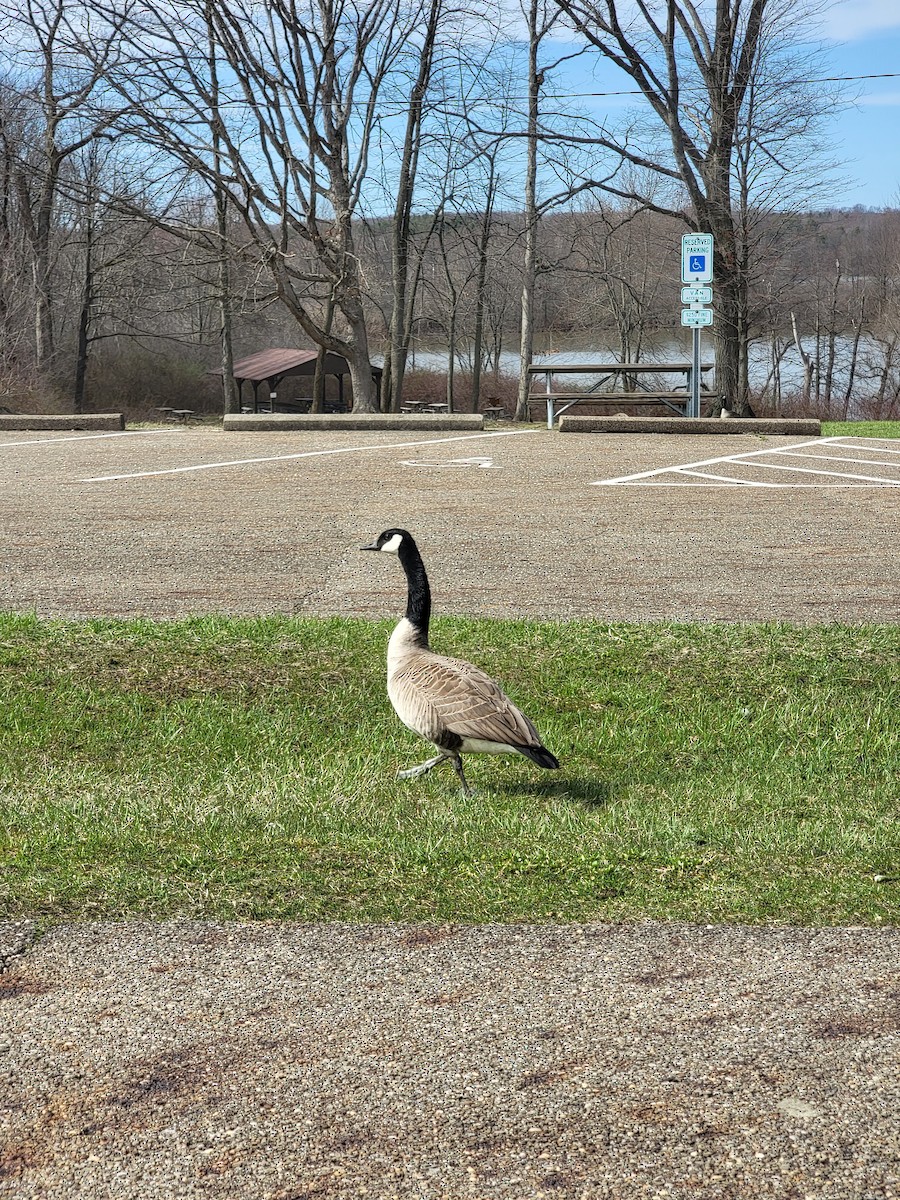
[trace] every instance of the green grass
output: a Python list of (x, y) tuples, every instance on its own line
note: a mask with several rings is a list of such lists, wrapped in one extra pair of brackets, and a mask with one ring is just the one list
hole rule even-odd
[(44, 920), (136, 914), (320, 920), (505, 920), (674, 918), (704, 921), (897, 922), (900, 884), (900, 629), (892, 627), (688, 626), (438, 619), (433, 638), (441, 649), (478, 660), (525, 707), (564, 766), (546, 773), (520, 758), (469, 758), (476, 797), (463, 799), (449, 766), (418, 780), (396, 782), (396, 770), (427, 758), (429, 748), (399, 725), (385, 696), (383, 657), (389, 622), (208, 618), (179, 622), (43, 622), (25, 616), (0, 616), (0, 914), (33, 914)]
[(900, 421), (822, 421), (822, 436), (848, 436), (882, 438), (900, 438)]

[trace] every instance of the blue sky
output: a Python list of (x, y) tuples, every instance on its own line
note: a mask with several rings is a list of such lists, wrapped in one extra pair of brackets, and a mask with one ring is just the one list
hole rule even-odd
[(838, 0), (826, 15), (824, 29), (830, 44), (833, 73), (843, 75), (896, 74), (895, 78), (861, 80), (857, 86), (861, 89), (857, 104), (849, 109), (834, 126), (835, 156), (843, 162), (846, 184), (834, 198), (839, 206), (900, 207), (900, 21), (900, 0)]
[[(830, 143), (823, 158), (835, 163), (840, 181), (821, 202), (838, 207), (900, 208), (900, 0), (834, 0), (821, 14), (816, 27), (809, 26), (808, 35), (826, 50), (821, 74), (841, 77), (892, 76), (885, 78), (857, 78), (847, 84), (847, 97), (853, 99), (826, 130)], [(634, 92), (618, 96), (609, 94), (616, 88), (633, 89), (635, 84), (608, 65), (594, 59), (596, 74), (585, 73), (576, 59), (555, 78), (571, 78), (575, 96), (596, 88), (599, 95), (592, 99), (584, 97), (584, 108), (598, 120), (635, 106)], [(568, 35), (559, 36), (568, 45)], [(627, 9), (627, 0), (622, 0), (621, 7)], [(522, 0), (511, 0), (511, 7)]]

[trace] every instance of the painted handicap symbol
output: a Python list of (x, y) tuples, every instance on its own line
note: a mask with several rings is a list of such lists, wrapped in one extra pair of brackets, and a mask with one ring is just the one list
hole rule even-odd
[(462, 458), (447, 460), (400, 460), (403, 466), (440, 468), (451, 467), (474, 467), (482, 469), (499, 469), (499, 465), (494, 463), (491, 457), (477, 456), (476, 457)]

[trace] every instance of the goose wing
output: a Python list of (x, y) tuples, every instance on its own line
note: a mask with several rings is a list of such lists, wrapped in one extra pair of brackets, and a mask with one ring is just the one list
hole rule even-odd
[(390, 679), (389, 691), (396, 710), (405, 723), (428, 739), (439, 743), (440, 735), (445, 733), (507, 745), (540, 747), (541, 742), (535, 727), (487, 674), (468, 662), (429, 653), (403, 664)]

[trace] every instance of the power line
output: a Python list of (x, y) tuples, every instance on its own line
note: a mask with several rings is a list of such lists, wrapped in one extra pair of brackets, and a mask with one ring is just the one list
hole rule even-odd
[[(511, 105), (528, 103), (528, 96), (503, 96), (499, 94), (487, 96), (451, 96), (446, 94), (438, 98), (426, 96), (417, 101), (401, 97), (385, 97), (378, 106), (378, 115), (384, 117), (405, 114), (410, 104), (416, 103), (426, 106), (430, 104), (449, 104), (460, 106), (487, 104), (493, 106), (506, 104)], [(540, 92), (540, 99), (554, 101), (572, 99), (611, 98), (622, 96), (641, 96), (645, 93), (640, 89), (626, 89), (628, 90), (555, 92), (545, 91)], [(900, 72), (801, 78), (784, 81), (779, 84), (780, 88), (803, 84), (816, 84), (828, 82), (857, 82), (867, 80), (900, 78)], [(218, 106), (222, 109), (247, 107), (247, 101), (243, 98), (235, 100), (224, 100)], [(705, 90), (699, 86), (682, 85), (681, 94), (703, 94)], [(350, 106), (355, 109), (368, 107), (368, 100), (353, 100)]]
[[(785, 87), (801, 84), (814, 84), (828, 82), (850, 82), (879, 79), (900, 78), (900, 72), (887, 73), (799, 78), (785, 81), (778, 86)], [(644, 95), (641, 89), (589, 92), (585, 91), (571, 92), (541, 92), (541, 98), (554, 100), (590, 98), (606, 98), (631, 95)], [(467, 103), (497, 103), (498, 96), (465, 97)], [(701, 91), (702, 89), (688, 86), (680, 89), (684, 92)], [(527, 97), (514, 97), (507, 98), (511, 102), (526, 101)]]

